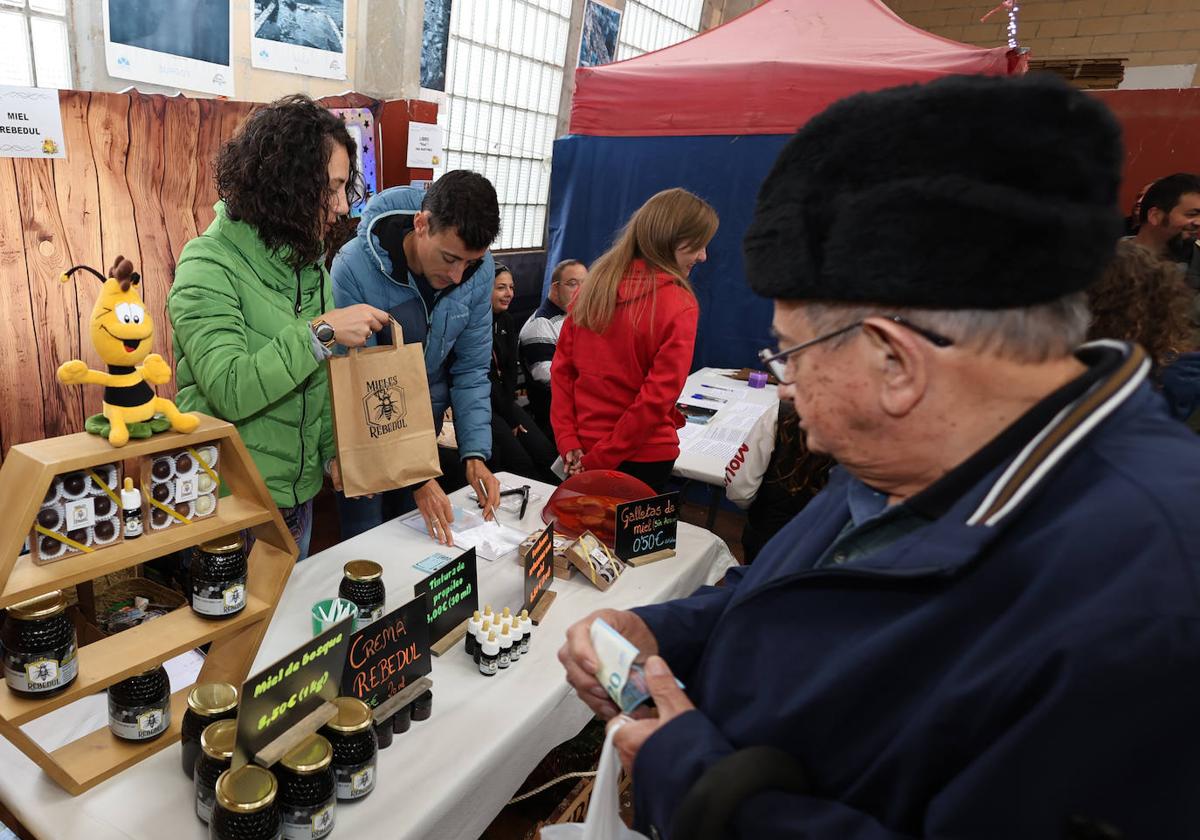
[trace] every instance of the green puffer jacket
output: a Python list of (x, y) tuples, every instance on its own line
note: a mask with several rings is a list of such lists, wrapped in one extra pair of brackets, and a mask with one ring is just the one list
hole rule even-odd
[(335, 454), (326, 364), (314, 357), (309, 322), (333, 307), (331, 284), (323, 265), (310, 265), (298, 273), (267, 249), (251, 226), (229, 218), (222, 203), (217, 202), (215, 219), (204, 234), (188, 242), (180, 256), (168, 301), (179, 391), (175, 401), (182, 411), (202, 411), (235, 424), (278, 507), (296, 506), (314, 497), (322, 487), (324, 463)]

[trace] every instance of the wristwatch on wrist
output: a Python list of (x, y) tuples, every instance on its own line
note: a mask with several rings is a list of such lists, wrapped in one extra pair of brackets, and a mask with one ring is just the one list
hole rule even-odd
[(318, 319), (312, 323), (312, 330), (318, 341), (328, 349), (335, 343), (335, 333), (334, 328), (325, 321)]

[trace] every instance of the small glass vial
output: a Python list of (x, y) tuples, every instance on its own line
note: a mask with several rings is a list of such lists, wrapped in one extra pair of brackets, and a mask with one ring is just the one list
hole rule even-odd
[(134, 539), (141, 536), (143, 532), (143, 518), (141, 492), (134, 486), (132, 478), (126, 476), (120, 496), (123, 519), (123, 533), (126, 540)]
[(385, 588), (382, 578), (382, 566), (376, 562), (365, 560), (353, 560), (344, 565), (344, 576), (339, 586), (339, 596), (356, 604), (359, 612), (353, 623), (353, 631), (357, 631), (382, 617), (386, 598)]
[(533, 629), (533, 624), (532, 620), (529, 616), (528, 610), (522, 609), (520, 616), (520, 625), (522, 630), (521, 649), (521, 656), (528, 655)]
[(276, 800), (278, 787), (274, 774), (251, 763), (235, 769), (228, 770), (221, 774), (216, 783), (216, 802), (210, 824), (210, 840), (279, 840), (282, 836), (282, 820)]
[(476, 610), (471, 618), (468, 622), (468, 627), (464, 638), (465, 649), (467, 654), (473, 657), (475, 653), (476, 641), (476, 636), (482, 625), (482, 617), (480, 611)]
[(411, 719), (418, 722), (427, 720), (432, 716), (433, 695), (431, 690), (427, 690), (417, 697), (411, 704)]
[(332, 764), (336, 780), (337, 797), (338, 801), (353, 801), (365, 797), (374, 789), (376, 778), (377, 744), (371, 709), (363, 702), (354, 697), (337, 697), (334, 702), (337, 707), (337, 715), (322, 728), (321, 734), (329, 740), (333, 750)]
[(511, 656), (513, 641), (511, 633), (510, 624), (506, 621), (501, 624), (501, 629), (498, 639), (500, 644), (497, 664), (499, 669), (506, 669), (510, 667), (511, 663)]
[(66, 615), (66, 599), (62, 591), (54, 591), (9, 606), (0, 635), (0, 648), (3, 652), (3, 664), (6, 683), (15, 694), (31, 697), (44, 697), (64, 689), (76, 679), (78, 672), (78, 644), (74, 625)]
[(159, 665), (108, 687), (108, 705), (109, 729), (119, 738), (134, 741), (142, 741), (156, 738), (168, 730), (170, 722), (170, 685), (167, 671)]
[(509, 631), (511, 636), (512, 642), (510, 653), (510, 661), (515, 664), (520, 659), (520, 644), (522, 635), (519, 616), (513, 615), (510, 621), (510, 627)]
[(274, 770), (278, 786), (277, 800), (283, 823), (283, 839), (288, 840), (317, 840), (330, 834), (334, 826), (336, 806), (336, 783), (332, 766), (333, 750), (329, 740), (319, 735), (313, 735), (285, 755)]
[(203, 543), (195, 548), (191, 565), (191, 605), (194, 612), (206, 618), (219, 619), (227, 618), (241, 612), (246, 607), (247, 561), (244, 539), (236, 533)]
[(201, 750), (200, 738), (205, 728), (213, 722), (236, 718), (239, 691), (231, 684), (218, 682), (195, 685), (187, 698), (188, 707), (184, 714), (181, 725), (181, 758), (183, 770), (189, 778), (193, 778), (195, 766)]
[(216, 801), (216, 786), (218, 778), (230, 768), (236, 737), (236, 719), (225, 719), (211, 723), (200, 734), (200, 753), (196, 760), (194, 770), (195, 810), (197, 817), (204, 823), (209, 823)]
[(481, 646), (479, 668), (481, 674), (488, 677), (493, 676), (497, 673), (500, 647), (495, 630), (491, 632)]

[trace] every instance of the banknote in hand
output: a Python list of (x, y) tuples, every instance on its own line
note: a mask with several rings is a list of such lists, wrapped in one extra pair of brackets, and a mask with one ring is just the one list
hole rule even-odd
[[(596, 676), (616, 705), (627, 715), (651, 697), (643, 667), (634, 661), (640, 654), (640, 650), (602, 619), (595, 619), (590, 628), (591, 640), (599, 661), (599, 667)], [(684, 687), (682, 683), (676, 680), (680, 688)]]

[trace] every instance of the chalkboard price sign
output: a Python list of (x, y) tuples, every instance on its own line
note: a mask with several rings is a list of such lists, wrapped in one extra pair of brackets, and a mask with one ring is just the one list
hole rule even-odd
[(347, 618), (250, 678), (243, 685), (238, 715), (234, 765), (239, 765), (251, 759), (265, 747), (310, 713), (338, 696), (352, 622)]
[(476, 552), (474, 548), (470, 548), (458, 557), (414, 586), (416, 596), (428, 594), (427, 615), (431, 641), (436, 642), (451, 634), (478, 609), (478, 594)]
[(677, 537), (679, 493), (675, 492), (618, 505), (616, 509), (616, 526), (614, 550), (619, 558), (634, 565), (639, 565), (674, 555)]
[(361, 699), (373, 708), (400, 691), (415, 680), (431, 672), (430, 636), (426, 610), (426, 595), (421, 595), (354, 634), (350, 639), (340, 694)]
[(538, 603), (548, 592), (553, 570), (554, 529), (552, 523), (541, 533), (527, 552), (524, 559), (524, 608), (532, 612)]

